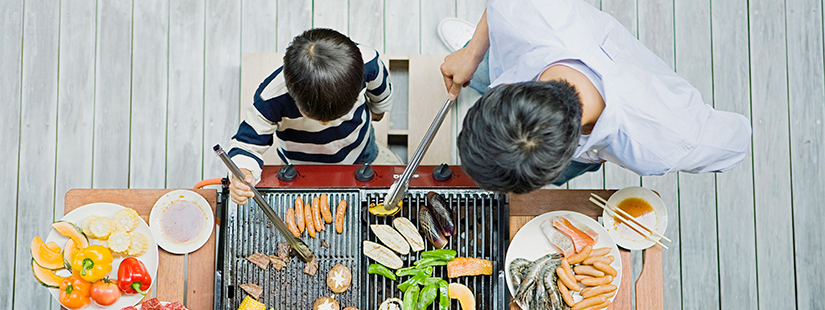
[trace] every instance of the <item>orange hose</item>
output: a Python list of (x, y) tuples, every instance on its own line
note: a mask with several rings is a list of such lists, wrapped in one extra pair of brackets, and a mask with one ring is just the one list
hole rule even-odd
[(222, 179), (220, 178), (214, 178), (212, 179), (206, 179), (201, 181), (196, 184), (194, 188), (197, 189), (202, 188), (206, 186), (213, 185), (221, 185), (222, 183)]

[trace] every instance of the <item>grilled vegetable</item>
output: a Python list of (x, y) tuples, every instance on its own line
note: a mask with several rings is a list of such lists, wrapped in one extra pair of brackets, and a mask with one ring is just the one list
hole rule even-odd
[(395, 298), (389, 298), (381, 303), (379, 307), (379, 310), (402, 310), (403, 302), (401, 299)]
[(421, 289), (419, 296), (416, 310), (417, 309), (421, 310), (426, 309), (432, 304), (438, 295), (438, 285), (428, 285)]
[(433, 272), (432, 268), (425, 269), (419, 270), (418, 271), (415, 276), (409, 279), (398, 285), (398, 290), (405, 291), (409, 288), (414, 286), (416, 287), (422, 282), (426, 279), (432, 276)]
[(439, 284), (439, 310), (449, 310), (450, 308), (449, 284), (445, 281), (441, 280), (443, 281)]
[(403, 204), (403, 200), (399, 201), (396, 207), (389, 210), (386, 209), (383, 202), (377, 204), (371, 203), (369, 207), (369, 212), (374, 215), (379, 216), (389, 216), (394, 215), (399, 212)]
[(239, 310), (265, 310), (266, 308), (265, 304), (259, 302), (253, 299), (249, 296), (245, 296), (240, 305), (238, 309)]
[(330, 297), (323, 296), (325, 297), (318, 297), (313, 304), (313, 310), (339, 310), (340, 306), (336, 300)]
[(427, 238), (433, 246), (439, 249), (443, 248), (448, 242), (441, 229), (432, 214), (432, 212), (428, 206), (422, 205), (419, 210), (419, 214), (418, 215), (421, 234), (427, 237)]
[(403, 262), (400, 257), (395, 254), (388, 248), (376, 243), (369, 241), (364, 240), (362, 245), (364, 255), (389, 268), (394, 269), (398, 269), (403, 267)]
[(448, 278), (454, 278), (464, 276), (487, 275), (492, 275), (492, 261), (486, 260), (484, 259), (459, 257), (447, 264)]
[(421, 259), (428, 258), (435, 258), (440, 260), (449, 261), (454, 260), (457, 254), (456, 250), (446, 249), (438, 249), (434, 250), (426, 251), (421, 253)]
[(352, 279), (352, 275), (350, 270), (346, 266), (338, 264), (333, 267), (329, 272), (327, 278), (327, 284), (331, 291), (334, 293), (340, 294), (344, 292), (350, 287)]
[(454, 235), (456, 232), (456, 226), (454, 220), (454, 215), (452, 210), (444, 197), (432, 191), (427, 194), (427, 199), (431, 207), (433, 215), (439, 224), (442, 230), (444, 235), (448, 237)]
[(388, 268), (380, 264), (370, 264), (368, 268), (368, 274), (377, 274), (385, 277), (389, 279), (394, 281), (397, 279), (395, 274)]
[(372, 231), (386, 246), (400, 254), (404, 255), (408, 254), (410, 249), (409, 245), (401, 234), (391, 227), (387, 225), (375, 225), (369, 225)]
[(418, 268), (424, 268), (434, 266), (443, 266), (448, 264), (448, 261), (435, 258), (426, 258), (415, 262), (414, 265)]
[(420, 251), (424, 249), (424, 242), (422, 237), (417, 231), (415, 225), (410, 222), (410, 220), (404, 217), (398, 217), (393, 220), (393, 227), (397, 230), (402, 234), (409, 244), (412, 251), (416, 252)]
[(414, 285), (404, 292), (403, 303), (402, 310), (412, 310), (416, 309), (417, 302), (420, 289), (417, 285)]

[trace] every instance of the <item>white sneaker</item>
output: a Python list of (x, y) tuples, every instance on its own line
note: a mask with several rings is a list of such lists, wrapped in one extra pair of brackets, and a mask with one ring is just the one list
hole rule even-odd
[(440, 38), (447, 48), (452, 52), (453, 52), (465, 46), (467, 42), (471, 39), (475, 30), (475, 25), (463, 20), (455, 18), (446, 18), (440, 22), (437, 29)]

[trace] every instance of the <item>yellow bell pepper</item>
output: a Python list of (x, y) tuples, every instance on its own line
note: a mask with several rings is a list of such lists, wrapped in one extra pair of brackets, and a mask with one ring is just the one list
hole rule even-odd
[(71, 264), (72, 270), (79, 271), (80, 277), (89, 282), (94, 282), (103, 278), (111, 271), (112, 267), (113, 257), (111, 251), (107, 248), (100, 245), (92, 245), (83, 249), (76, 253)]

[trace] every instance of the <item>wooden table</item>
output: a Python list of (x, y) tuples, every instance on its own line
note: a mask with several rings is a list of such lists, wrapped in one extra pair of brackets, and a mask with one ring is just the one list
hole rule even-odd
[[(517, 231), (533, 218), (550, 211), (563, 210), (570, 210), (582, 213), (595, 219), (602, 214), (602, 209), (589, 201), (590, 193), (594, 193), (606, 199), (616, 190), (568, 190), (554, 189), (552, 190), (539, 190), (525, 195), (510, 195), (510, 241), (514, 237)], [(657, 245), (644, 251), (643, 268), (641, 274), (635, 284), (636, 292), (636, 309), (663, 309), (663, 301), (662, 248)], [(631, 258), (630, 251), (620, 248), (622, 263), (622, 278), (617, 295), (609, 309), (628, 310), (632, 308), (632, 299)], [(519, 309), (513, 302), (510, 309)]]
[[(190, 309), (213, 309), (214, 296), (216, 232), (214, 228), (212, 234), (204, 246), (188, 255), (188, 263), (184, 255), (171, 254), (159, 248), (159, 257), (157, 275), (153, 282), (152, 290), (157, 290), (157, 299), (164, 301), (178, 301), (183, 303), (186, 296), (186, 306)], [(173, 189), (72, 189), (65, 196), (64, 212), (67, 213), (81, 206), (96, 202), (108, 202), (135, 209), (142, 218), (148, 223), (149, 215), (154, 204), (160, 197)], [(202, 195), (209, 203), (214, 214), (216, 209), (217, 189), (187, 189)], [(145, 299), (149, 299), (153, 292), (150, 292)], [(188, 265), (188, 273), (185, 267)], [(184, 275), (188, 274), (188, 280)]]

